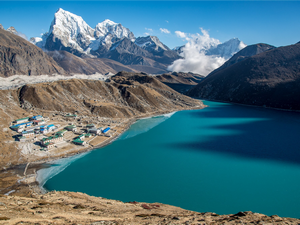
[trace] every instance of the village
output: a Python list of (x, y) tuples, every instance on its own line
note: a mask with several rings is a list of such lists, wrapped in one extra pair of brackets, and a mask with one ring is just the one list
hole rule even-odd
[[(110, 120), (106, 121), (102, 119), (102, 127), (97, 120), (93, 121), (96, 123), (87, 123), (91, 122), (83, 116), (79, 116), (75, 114), (65, 113), (67, 114), (54, 114), (50, 116), (35, 115), (17, 119), (10, 124), (10, 129), (16, 132), (13, 137), (23, 146), (30, 145), (30, 150), (26, 152), (32, 153), (45, 152), (51, 153), (53, 150), (76, 148), (76, 146), (81, 146), (85, 148), (93, 147), (104, 142), (113, 137), (120, 132), (120, 121), (114, 121)], [(113, 123), (113, 126), (111, 127), (109, 123)]]

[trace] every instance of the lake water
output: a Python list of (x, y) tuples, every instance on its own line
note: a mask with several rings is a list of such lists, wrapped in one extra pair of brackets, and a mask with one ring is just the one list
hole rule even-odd
[(300, 113), (273, 110), (205, 101), (209, 107), (201, 110), (183, 111), (158, 117), (140, 120), (136, 123), (116, 141), (109, 145), (100, 149), (74, 157), (57, 161), (50, 168), (38, 171), (38, 179), (46, 190), (63, 190), (84, 192), (90, 195), (97, 196), (124, 201), (159, 202), (173, 205), (200, 212), (215, 212), (219, 214), (236, 213), (240, 211), (252, 211), (272, 215), (276, 214), (285, 217), (300, 217)]

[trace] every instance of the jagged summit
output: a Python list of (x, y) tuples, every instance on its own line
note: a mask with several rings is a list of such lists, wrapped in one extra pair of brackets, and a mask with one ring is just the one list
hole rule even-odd
[(148, 36), (146, 37), (139, 37), (135, 40), (135, 44), (136, 44), (140, 47), (145, 49), (149, 49), (157, 51), (166, 50), (171, 50), (168, 47), (161, 42), (160, 41), (156, 36)]
[(103, 37), (108, 35), (111, 34), (111, 35), (121, 39), (123, 38), (127, 38), (131, 40), (134, 40), (135, 38), (133, 33), (127, 28), (123, 27), (120, 23), (116, 23), (108, 19), (107, 19), (102, 22), (97, 24), (95, 28), (95, 36), (98, 37)]
[(46, 51), (58, 51), (62, 50), (84, 58), (88, 57), (95, 58), (108, 58), (122, 63), (126, 65), (139, 65), (139, 70), (144, 71), (154, 71), (150, 68), (158, 68), (164, 72), (166, 72), (167, 66), (180, 57), (174, 51), (170, 50), (167, 46), (160, 42), (158, 38), (154, 36), (136, 39), (132, 32), (121, 24), (107, 19), (99, 23), (93, 28), (88, 25), (83, 19), (83, 18), (60, 8), (55, 14), (52, 22), (49, 31), (40, 38), (31, 38), (30, 41), (34, 44)]
[(135, 39), (133, 33), (128, 29), (119, 24), (107, 19), (100, 23), (98, 23), (94, 29), (89, 26), (83, 19), (81, 16), (78, 16), (61, 8), (59, 8), (55, 14), (52, 23), (51, 23), (49, 31), (40, 38), (30, 38), (31, 42), (35, 44), (39, 47), (43, 49), (48, 51), (59, 50), (65, 50), (72, 53), (76, 55), (90, 54), (91, 49), (95, 51), (102, 45), (107, 45), (108, 50), (111, 46), (111, 45), (120, 39), (124, 38)]

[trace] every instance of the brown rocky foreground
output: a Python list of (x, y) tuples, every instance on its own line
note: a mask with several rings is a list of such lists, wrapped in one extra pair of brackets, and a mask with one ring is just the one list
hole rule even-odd
[(281, 218), (277, 216), (267, 216), (262, 214), (250, 212), (240, 212), (236, 214), (224, 215), (219, 215), (215, 213), (199, 213), (182, 209), (177, 207), (158, 203), (142, 203), (136, 202), (124, 203), (119, 201), (90, 196), (82, 193), (64, 192), (50, 192), (44, 195), (35, 195), (32, 197), (0, 196), (0, 224), (96, 224), (175, 224), (300, 224), (300, 219), (285, 218)]

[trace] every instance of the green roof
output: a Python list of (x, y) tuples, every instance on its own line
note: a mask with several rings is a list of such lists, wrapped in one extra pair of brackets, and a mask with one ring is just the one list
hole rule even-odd
[(68, 117), (77, 117), (77, 115), (75, 114), (68, 114), (64, 116)]
[(92, 134), (88, 133), (84, 135), (87, 137), (92, 136), (90, 135)]
[(68, 131), (64, 129), (55, 133), (57, 134), (55, 135), (61, 135), (66, 132)]
[(75, 139), (74, 141), (73, 139), (73, 143), (77, 143), (81, 144), (85, 142), (79, 139)]
[(56, 138), (63, 137), (61, 134), (54, 134), (56, 135), (45, 138), (42, 139), (43, 142), (47, 140), (51, 140)]
[(16, 119), (15, 121), (28, 120), (30, 118), (28, 117), (24, 117), (26, 118)]

